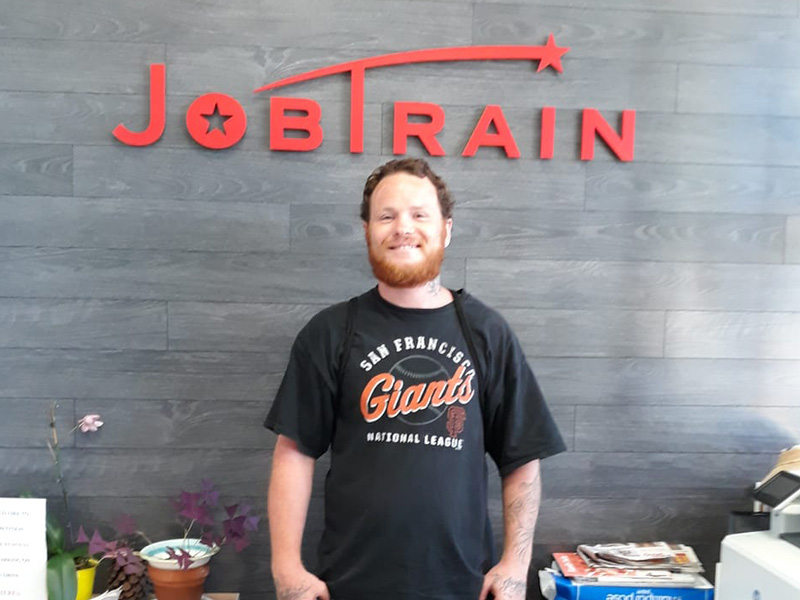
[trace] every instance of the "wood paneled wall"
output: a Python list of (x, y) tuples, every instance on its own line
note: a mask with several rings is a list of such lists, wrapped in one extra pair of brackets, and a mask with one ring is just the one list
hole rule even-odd
[[(544, 464), (545, 498), (536, 539), (535, 568), (553, 551), (588, 541), (669, 539), (694, 544), (712, 573), (729, 510), (747, 507), (746, 487), (769, 471), (780, 449), (800, 441), (800, 6), (799, 0), (532, 0), (524, 2), (317, 0), (140, 0), (136, 2), (6, 0), (0, 8), (0, 402), (0, 494), (15, 495), (24, 489), (47, 496), (61, 510), (47, 450), (47, 408), (57, 400), (65, 467), (77, 522), (92, 527), (129, 511), (153, 537), (174, 531), (167, 498), (209, 476), (227, 492), (262, 507), (273, 437), (261, 427), (296, 331), (322, 306), (348, 298), (371, 285), (356, 208), (364, 178), (391, 153), (393, 101), (433, 101), (445, 107), (446, 125), (439, 139), (449, 156), (432, 161), (457, 195), (455, 238), (446, 262), (445, 283), (467, 288), (508, 317), (521, 339), (570, 449)], [(570, 46), (561, 75), (521, 62), (402, 66), (367, 74), (364, 154), (348, 153), (349, 87), (345, 76), (285, 88), (280, 94), (314, 98), (323, 105), (324, 146), (310, 154), (269, 152), (268, 94), (252, 95), (255, 88), (285, 76), (337, 62), (394, 51), (455, 45), (543, 43), (551, 31), (559, 44)], [(215, 153), (193, 144), (183, 125), (185, 111), (196, 96), (212, 90), (235, 96), (247, 110), (250, 130), (237, 148)], [(622, 109), (637, 110), (636, 160), (620, 164), (600, 142), (593, 162), (579, 161), (580, 110), (597, 107), (615, 127)], [(266, 530), (243, 556), (219, 555), (208, 587), (243, 591), (246, 599), (272, 597)], [(148, 64), (167, 64), (167, 130), (153, 148), (123, 147), (110, 136), (116, 123), (141, 130), (147, 122)], [(501, 104), (523, 156), (509, 161), (498, 149), (484, 148), (471, 160), (459, 156), (485, 104)], [(557, 107), (556, 158), (539, 161), (539, 119), (541, 106)], [(320, 491), (314, 492), (305, 550), (311, 563), (321, 524)], [(86, 412), (99, 412), (107, 424), (93, 435), (70, 432), (71, 423)], [(490, 504), (499, 525), (500, 503), (496, 480)], [(425, 155), (412, 140), (409, 153)]]

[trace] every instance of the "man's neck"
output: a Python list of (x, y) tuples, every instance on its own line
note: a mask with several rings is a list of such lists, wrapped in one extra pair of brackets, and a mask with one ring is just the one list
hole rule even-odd
[(405, 308), (438, 308), (447, 305), (453, 301), (452, 293), (445, 287), (441, 285), (440, 278), (438, 277), (433, 280), (420, 286), (409, 288), (399, 288), (390, 286), (383, 282), (378, 281), (378, 291), (382, 298), (392, 304)]

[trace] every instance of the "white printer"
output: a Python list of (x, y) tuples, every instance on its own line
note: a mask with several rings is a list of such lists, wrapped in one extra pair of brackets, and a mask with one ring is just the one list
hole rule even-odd
[(800, 471), (779, 471), (756, 488), (753, 493), (755, 499), (771, 508), (770, 530), (734, 534), (726, 536), (722, 541), (720, 561), (716, 570), (716, 600), (800, 600)]

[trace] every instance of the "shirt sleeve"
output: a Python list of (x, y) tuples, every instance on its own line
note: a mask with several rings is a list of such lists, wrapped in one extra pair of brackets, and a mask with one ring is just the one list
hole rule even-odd
[(331, 443), (335, 422), (335, 406), (337, 390), (336, 373), (338, 366), (338, 357), (334, 349), (336, 345), (330, 334), (320, 330), (319, 319), (313, 320), (298, 334), (291, 351), (288, 365), (270, 411), (264, 423), (265, 427), (278, 434), (284, 435), (296, 442), (301, 452), (317, 459), (325, 453)]
[(484, 418), (486, 449), (497, 465), (501, 476), (507, 475), (519, 467), (532, 460), (545, 458), (564, 451), (566, 447), (544, 399), (538, 384), (516, 337), (505, 322), (501, 319), (501, 332), (491, 355), (488, 367)]

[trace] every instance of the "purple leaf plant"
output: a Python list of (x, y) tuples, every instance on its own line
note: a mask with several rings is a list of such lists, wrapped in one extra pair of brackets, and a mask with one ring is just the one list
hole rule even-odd
[[(236, 552), (240, 552), (250, 544), (249, 533), (257, 531), (260, 517), (251, 513), (252, 509), (249, 505), (239, 504), (229, 505), (219, 508), (220, 493), (211, 481), (204, 479), (201, 483), (201, 490), (197, 492), (182, 491), (179, 496), (173, 503), (180, 521), (184, 528), (184, 541), (195, 529), (201, 543), (212, 549), (219, 548), (229, 543), (233, 546)], [(192, 558), (186, 550), (169, 548), (170, 558), (177, 560), (180, 568), (188, 568), (192, 563)]]
[[(220, 493), (210, 480), (202, 479), (200, 490), (196, 492), (184, 491), (172, 502), (184, 531), (184, 541), (195, 531), (194, 535), (214, 552), (229, 542), (239, 553), (250, 544), (248, 534), (257, 531), (260, 517), (251, 513), (251, 506), (236, 504), (220, 507)], [(138, 537), (150, 544), (150, 540), (137, 528), (134, 520), (130, 515), (124, 514), (115, 520), (115, 539), (107, 540), (95, 529), (91, 538), (80, 528), (75, 542), (88, 545), (88, 553), (100, 560), (111, 559), (128, 574), (141, 574), (144, 570), (144, 562), (134, 548)], [(55, 424), (55, 403), (50, 410), (50, 423), (53, 441), (47, 443), (52, 455), (58, 481), (61, 485), (67, 512), (69, 515), (69, 503), (61, 471), (59, 447)], [(99, 414), (86, 414), (71, 431), (79, 430), (84, 433), (94, 433), (104, 424)], [(189, 568), (193, 561), (192, 556), (186, 548), (167, 548), (168, 557), (176, 561), (181, 569)], [(71, 537), (71, 523), (67, 520)]]
[[(96, 528), (91, 538), (88, 537), (83, 527), (79, 527), (76, 543), (88, 543), (88, 553), (99, 560), (110, 559), (128, 574), (142, 574), (145, 568), (144, 562), (133, 549), (133, 541), (138, 535), (149, 542), (144, 535), (136, 530), (135, 523), (130, 515), (122, 515), (117, 521), (117, 539), (111, 540), (105, 540)], [(124, 524), (124, 529), (120, 527), (120, 523)]]

